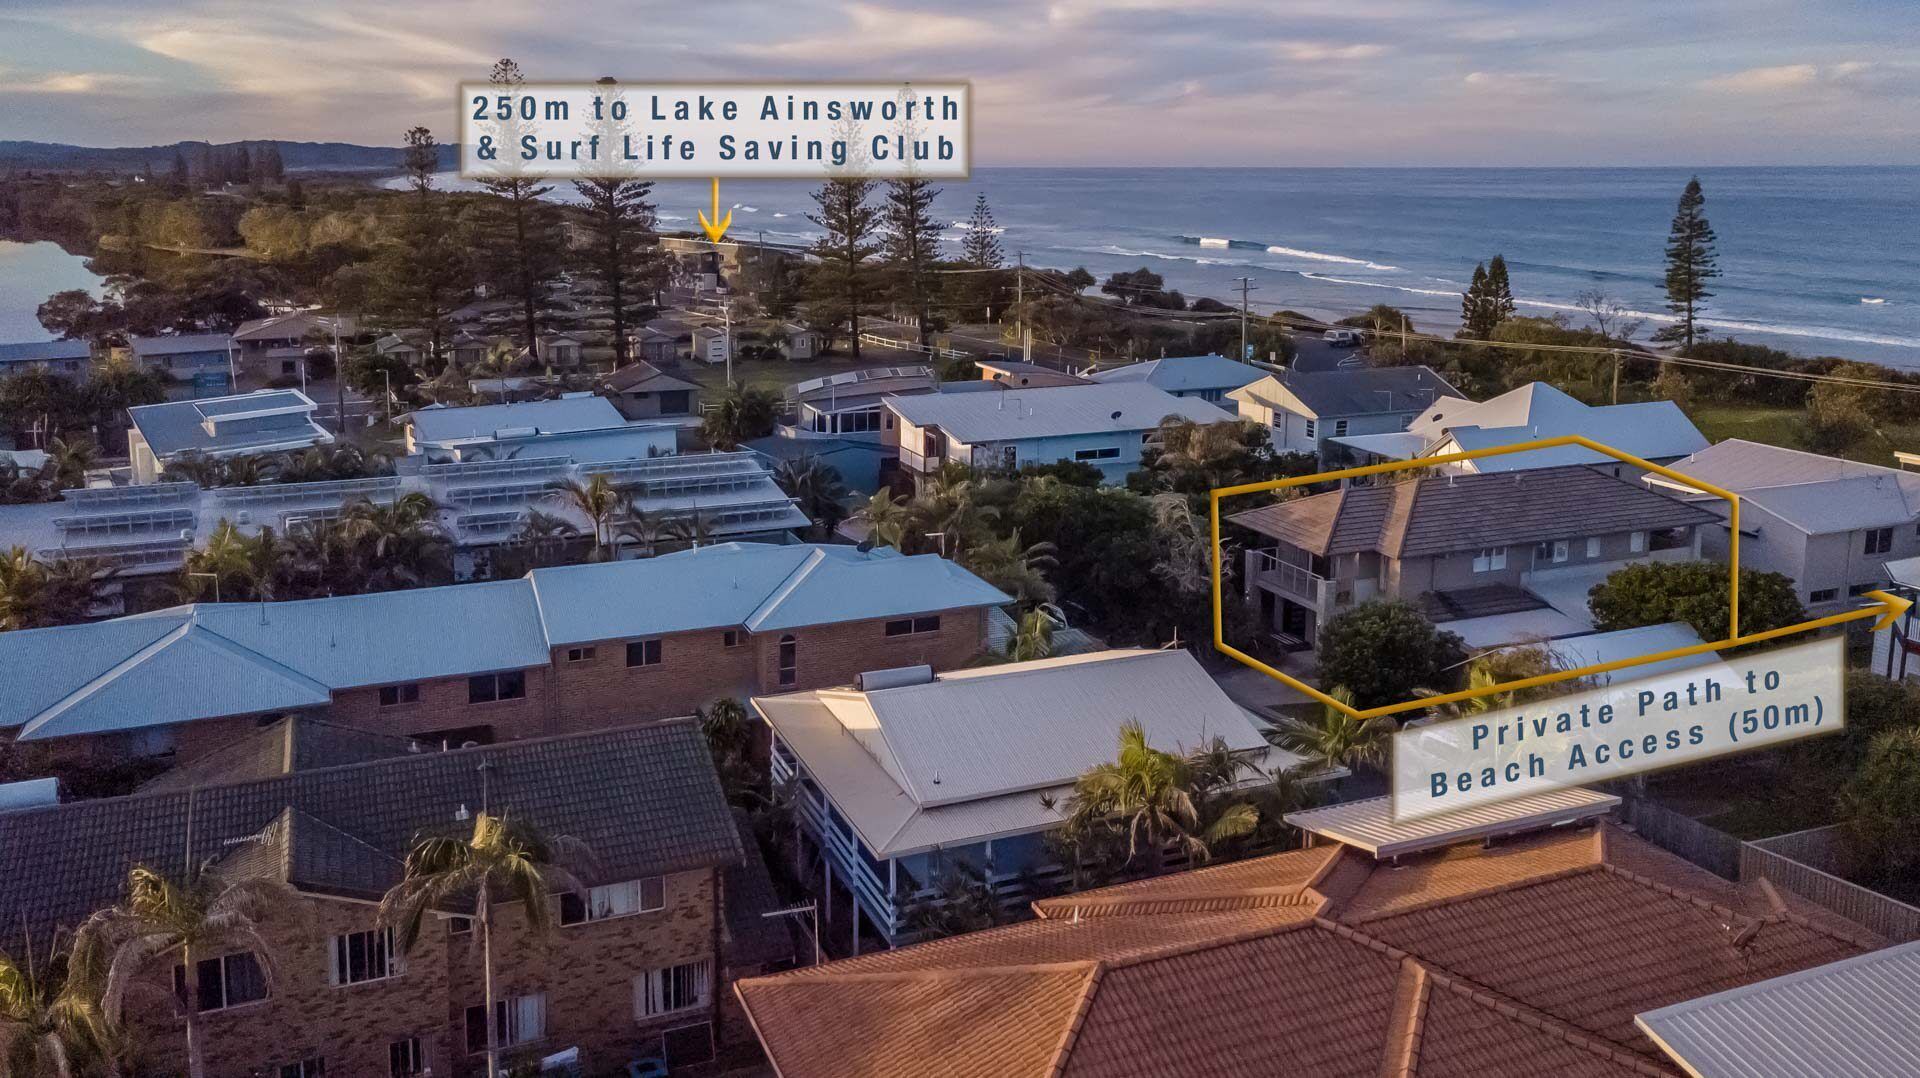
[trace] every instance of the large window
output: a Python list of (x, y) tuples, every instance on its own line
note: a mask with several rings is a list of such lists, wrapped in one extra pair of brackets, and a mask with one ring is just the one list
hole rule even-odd
[(420, 1037), (409, 1037), (390, 1043), (390, 1078), (416, 1078), (429, 1072), (425, 1048)]
[(1632, 553), (1641, 553), (1647, 550), (1648, 533), (1644, 531), (1635, 531), (1630, 533), (1629, 540), (1629, 548)]
[(873, 432), (881, 430), (881, 409), (877, 407), (858, 411), (844, 413), (839, 416), (839, 433)]
[(585, 898), (571, 891), (562, 893), (560, 905), (562, 925), (571, 925), (657, 911), (664, 908), (664, 876), (651, 877), (592, 887), (587, 890)]
[(401, 973), (404, 963), (394, 944), (394, 928), (386, 927), (372, 930), (338, 935), (332, 937), (330, 983), (337, 986), (348, 985), (383, 979)]
[(781, 637), (778, 645), (777, 660), (778, 658), (777, 678), (779, 686), (792, 686), (797, 684), (797, 639), (789, 634)]
[(1472, 572), (1483, 573), (1504, 570), (1507, 565), (1508, 548), (1504, 546), (1482, 548), (1473, 555)]
[(638, 667), (659, 665), (662, 661), (662, 641), (658, 639), (630, 641), (626, 646), (626, 666), (631, 667)]
[[(194, 964), (199, 1012), (216, 1011), (267, 999), (268, 993), (265, 975), (255, 956), (249, 951), (201, 960)], [(186, 997), (186, 969), (181, 966), (175, 966), (175, 991), (184, 1003)]]
[[(494, 1034), (497, 1047), (509, 1047), (531, 1042), (545, 1037), (546, 998), (544, 992), (496, 1001), (494, 1011)], [(487, 1046), (487, 1032), (484, 1020), (485, 1008), (483, 1004), (467, 1007), (465, 1014), (466, 1043), (469, 1052), (484, 1052)]]
[(1868, 555), (1886, 554), (1891, 551), (1893, 532), (1891, 527), (1876, 528), (1865, 531), (1864, 553)]
[(636, 1019), (643, 1020), (706, 1005), (709, 999), (711, 979), (711, 961), (702, 961), (646, 971), (636, 977), (634, 983), (634, 1002)]
[(525, 694), (525, 675), (522, 670), (502, 673), (480, 675), (469, 677), (468, 694), (470, 704), (474, 704), (523, 698)]
[(1677, 527), (1657, 530), (1650, 533), (1649, 540), (1650, 550), (1657, 551), (1682, 548), (1688, 546), (1691, 540), (1689, 528)]
[(884, 635), (891, 637), (933, 633), (939, 631), (942, 619), (937, 615), (910, 618), (898, 619), (887, 621), (884, 626)]
[(284, 1064), (277, 1069), (278, 1078), (324, 1078), (326, 1072), (324, 1057), (314, 1057), (302, 1061)]
[(1096, 448), (1075, 450), (1074, 460), (1082, 462), (1117, 459), (1120, 455), (1119, 447), (1109, 446)]
[(403, 684), (384, 686), (379, 689), (379, 707), (391, 707), (419, 703), (419, 683)]

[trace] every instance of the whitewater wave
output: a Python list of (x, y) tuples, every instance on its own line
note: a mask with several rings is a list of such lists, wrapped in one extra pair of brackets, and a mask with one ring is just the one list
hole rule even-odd
[(1384, 289), (1420, 295), (1457, 297), (1461, 294), (1455, 290), (1446, 290), (1426, 289), (1375, 281), (1365, 281), (1339, 277), (1306, 271), (1301, 271), (1299, 275), (1306, 278), (1325, 282)]
[(1886, 299), (1877, 297), (1860, 297), (1860, 303), (1867, 305), (1883, 305), (1887, 303)]
[(684, 215), (668, 214), (656, 214), (656, 219), (662, 221), (682, 221), (691, 219)]
[(783, 212), (774, 212), (771, 216), (775, 218), (783, 218), (789, 215)]
[(1400, 267), (1354, 257), (1250, 240), (1182, 235), (1178, 239), (1183, 242), (1211, 248), (1227, 248), (1258, 251), (1296, 259), (1356, 266), (1376, 271), (1394, 271)]
[[(969, 221), (950, 221), (949, 228), (964, 232), (975, 230)], [(998, 235), (1006, 231), (1005, 227), (990, 227), (979, 230)]]
[(736, 208), (748, 213), (759, 213), (758, 208), (750, 205), (736, 204)]
[(1225, 238), (1199, 237), (1194, 242), (1203, 247), (1209, 247), (1226, 248), (1230, 246), (1230, 240)]

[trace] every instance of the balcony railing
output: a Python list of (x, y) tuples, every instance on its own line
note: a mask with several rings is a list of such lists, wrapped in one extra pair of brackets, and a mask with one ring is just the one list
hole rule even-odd
[(1336, 604), (1336, 583), (1301, 566), (1284, 561), (1271, 551), (1258, 550), (1250, 552), (1254, 582), (1274, 588), (1323, 613), (1330, 612)]
[(902, 445), (899, 449), (901, 463), (910, 470), (921, 473), (931, 473), (939, 470), (946, 458), (942, 455), (926, 455)]

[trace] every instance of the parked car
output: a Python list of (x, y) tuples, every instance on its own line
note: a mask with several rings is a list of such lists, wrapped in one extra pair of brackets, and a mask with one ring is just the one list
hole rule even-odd
[(1340, 328), (1327, 330), (1323, 335), (1323, 339), (1330, 345), (1334, 347), (1357, 347), (1364, 343), (1364, 334), (1357, 329)]

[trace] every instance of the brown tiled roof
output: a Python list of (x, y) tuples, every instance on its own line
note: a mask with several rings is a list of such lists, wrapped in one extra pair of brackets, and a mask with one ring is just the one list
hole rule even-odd
[(665, 371), (646, 361), (635, 361), (603, 377), (602, 384), (615, 391), (624, 392), (644, 389), (650, 391), (699, 390), (698, 385)]
[(1719, 519), (1709, 511), (1587, 465), (1571, 465), (1500, 473), (1428, 477), (1368, 487), (1346, 487), (1333, 492), (1247, 510), (1230, 516), (1233, 522), (1324, 556), (1374, 549), (1395, 558), (1426, 556), (1483, 547), (1709, 523)]
[[(1636, 1011), (1860, 953), (1880, 942), (1841, 921), (1804, 918), (1758, 887), (1728, 884), (1605, 825), (1401, 858), (1397, 866), (1341, 846), (1296, 851), (1035, 903), (1040, 920), (737, 984), (737, 991), (783, 1078), (977, 1074), (1130, 1078), (1174, 1074), (1402, 1075), (1411, 1078), (1668, 1075), (1675, 1072), (1631, 1024)], [(1687, 888), (1738, 898), (1740, 911)]]
[(141, 787), (141, 793), (176, 791), (202, 786), (262, 779), (306, 770), (368, 762), (418, 751), (412, 739), (345, 726), (309, 717), (287, 716), (238, 740), (158, 776)]

